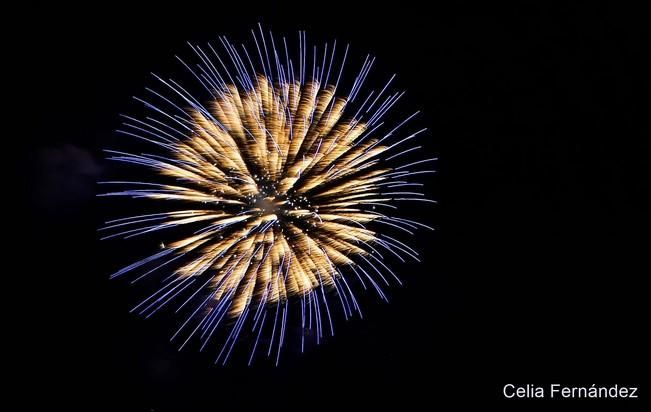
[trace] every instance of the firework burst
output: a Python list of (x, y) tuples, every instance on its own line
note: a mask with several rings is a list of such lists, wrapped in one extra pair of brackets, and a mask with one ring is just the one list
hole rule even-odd
[(252, 332), (249, 362), (253, 359), (262, 337), (268, 335), (266, 353), (277, 360), (286, 339), (289, 302), (296, 302), (303, 346), (307, 330), (319, 342), (325, 333), (334, 333), (331, 305), (336, 304), (345, 318), (362, 313), (354, 292), (356, 285), (375, 290), (382, 299), (387, 299), (382, 287), (392, 279), (399, 280), (385, 262), (385, 254), (400, 259), (418, 259), (416, 252), (397, 238), (378, 232), (383, 226), (409, 233), (425, 224), (391, 214), (397, 201), (432, 201), (425, 198), (412, 178), (432, 171), (414, 169), (434, 158), (400, 163), (401, 156), (421, 148), (408, 143), (426, 129), (403, 133), (415, 113), (387, 128), (382, 119), (405, 92), (389, 92), (394, 76), (378, 90), (363, 94), (362, 87), (375, 61), (367, 55), (347, 94), (339, 92), (349, 48), (307, 46), (305, 32), (299, 33), (298, 58), (291, 58), (285, 37), (276, 48), (277, 38), (261, 30), (252, 32), (255, 54), (220, 37), (227, 58), (221, 58), (211, 43), (203, 47), (190, 45), (198, 62), (192, 64), (178, 59), (207, 94), (205, 101), (194, 97), (176, 81), (155, 76), (162, 90), (147, 89), (152, 99), (139, 99), (151, 114), (141, 119), (125, 115), (124, 128), (118, 132), (147, 141), (157, 152), (136, 154), (109, 150), (110, 159), (153, 169), (151, 181), (102, 182), (120, 185), (124, 188), (103, 195), (150, 199), (169, 210), (108, 221), (102, 231), (110, 231), (104, 238), (152, 235), (168, 228), (179, 234), (176, 240), (161, 245), (161, 251), (115, 272), (112, 278), (138, 271), (135, 281), (165, 271), (161, 287), (132, 310), (148, 316), (174, 301), (178, 311), (189, 312), (172, 339), (180, 339), (182, 348), (195, 336), (203, 349), (219, 329), (226, 330), (217, 361), (227, 360), (246, 323)]

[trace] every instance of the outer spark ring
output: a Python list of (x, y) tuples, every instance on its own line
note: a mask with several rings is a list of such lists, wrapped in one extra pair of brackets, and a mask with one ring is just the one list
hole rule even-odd
[(322, 51), (314, 45), (310, 75), (305, 32), (299, 33), (298, 69), (289, 55), (287, 40), (283, 37), (284, 50), (277, 50), (275, 37), (260, 30), (252, 33), (258, 56), (259, 71), (245, 46), (240, 50), (224, 37), (219, 39), (230, 61), (230, 68), (213, 47), (190, 46), (198, 61), (192, 65), (178, 59), (210, 96), (203, 104), (176, 81), (153, 75), (165, 91), (148, 90), (150, 99), (135, 98), (153, 113), (144, 119), (128, 116), (119, 132), (146, 142), (161, 153), (136, 154), (108, 149), (111, 160), (146, 167), (155, 171), (153, 182), (112, 181), (128, 188), (104, 195), (144, 198), (176, 206), (170, 211), (110, 220), (102, 230), (115, 231), (103, 238), (139, 236), (173, 228), (193, 228), (186, 237), (166, 244), (161, 251), (115, 272), (112, 278), (141, 270), (136, 281), (173, 267), (158, 290), (131, 310), (149, 317), (174, 301), (189, 314), (172, 338), (184, 336), (181, 348), (198, 335), (203, 349), (224, 323), (231, 322), (216, 362), (226, 362), (246, 323), (251, 323), (254, 336), (249, 362), (253, 361), (262, 333), (271, 333), (267, 354), (274, 350), (277, 363), (285, 340), (289, 301), (300, 301), (301, 347), (312, 328), (318, 344), (326, 331), (334, 334), (330, 300), (337, 301), (345, 318), (362, 313), (350, 283), (356, 282), (387, 300), (382, 287), (391, 278), (401, 282), (385, 262), (385, 255), (418, 260), (417, 253), (403, 242), (379, 230), (380, 226), (409, 233), (427, 225), (376, 210), (380, 208), (395, 210), (398, 201), (431, 201), (410, 187), (423, 186), (411, 179), (433, 171), (413, 169), (437, 159), (426, 159), (392, 165), (421, 147), (408, 145), (426, 129), (403, 132), (418, 112), (387, 129), (382, 119), (405, 93), (389, 91), (395, 75), (380, 89), (362, 93), (364, 83), (376, 59), (367, 56), (351, 87), (343, 97), (338, 93), (349, 46), (339, 58), (336, 42)]

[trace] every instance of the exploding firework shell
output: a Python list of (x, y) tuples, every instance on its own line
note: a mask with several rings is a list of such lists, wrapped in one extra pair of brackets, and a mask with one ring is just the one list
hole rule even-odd
[(247, 51), (243, 49), (251, 68), (232, 44), (221, 38), (237, 74), (239, 87), (229, 72), (220, 72), (199, 46), (191, 46), (201, 61), (194, 69), (182, 62), (211, 95), (207, 104), (201, 104), (176, 82), (155, 77), (182, 100), (180, 106), (157, 92), (151, 92), (178, 111), (171, 115), (148, 101), (138, 99), (159, 116), (140, 120), (127, 116), (124, 133), (147, 141), (165, 150), (166, 156), (109, 151), (113, 160), (145, 166), (156, 171), (151, 182), (130, 182), (138, 187), (106, 194), (147, 198), (173, 205), (172, 211), (112, 220), (104, 229), (131, 228), (105, 237), (149, 235), (167, 228), (188, 228), (188, 235), (166, 245), (162, 251), (118, 271), (114, 277), (136, 270), (147, 270), (139, 278), (173, 267), (160, 289), (133, 309), (149, 316), (174, 299), (193, 308), (175, 337), (195, 318), (197, 325), (185, 341), (199, 333), (204, 347), (223, 318), (236, 319), (219, 356), (227, 358), (247, 318), (257, 332), (251, 360), (267, 319), (267, 311), (275, 312), (269, 354), (276, 339), (279, 353), (283, 344), (289, 299), (301, 300), (302, 328), (311, 328), (313, 319), (318, 339), (322, 334), (322, 306), (333, 331), (328, 296), (337, 295), (346, 318), (361, 310), (347, 279), (352, 275), (366, 288), (367, 282), (385, 299), (380, 283), (388, 284), (387, 275), (396, 276), (384, 262), (384, 254), (417, 259), (415, 252), (401, 241), (377, 232), (380, 223), (409, 233), (423, 224), (378, 212), (375, 206), (389, 208), (395, 200), (429, 201), (420, 194), (403, 188), (421, 185), (408, 181), (414, 175), (429, 172), (408, 170), (433, 158), (393, 167), (386, 166), (390, 160), (415, 149), (401, 146), (423, 130), (407, 135), (395, 134), (413, 115), (383, 135), (379, 134), (380, 119), (403, 94), (399, 93), (381, 97), (393, 79), (378, 93), (371, 92), (355, 113), (347, 115), (374, 61), (367, 58), (348, 95), (336, 95), (342, 71), (334, 84), (328, 82), (335, 55), (336, 42), (327, 66), (327, 44), (320, 67), (314, 47), (313, 76), (306, 76), (305, 34), (300, 35), (300, 68), (296, 74), (285, 45), (286, 59), (283, 65), (274, 49), (275, 68), (271, 66), (263, 32), (258, 37), (254, 34), (262, 69), (258, 74)]

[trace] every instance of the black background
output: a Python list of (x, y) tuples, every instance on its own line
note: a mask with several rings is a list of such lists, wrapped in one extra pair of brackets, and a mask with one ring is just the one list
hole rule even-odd
[[(640, 384), (644, 343), (642, 301), (648, 297), (641, 280), (648, 275), (648, 232), (643, 232), (643, 199), (648, 193), (649, 136), (640, 102), (648, 99), (648, 73), (641, 64), (648, 51), (640, 10), (615, 9), (592, 4), (555, 6), (483, 6), (462, 2), (447, 6), (379, 2), (363, 4), (306, 1), (298, 4), (195, 2), (141, 5), (112, 3), (94, 7), (33, 7), (24, 41), (33, 120), (27, 153), (30, 226), (36, 231), (39, 246), (27, 273), (45, 297), (28, 323), (39, 335), (27, 357), (39, 359), (30, 383), (45, 390), (25, 403), (60, 401), (72, 408), (147, 411), (219, 410), (241, 406), (280, 409), (354, 406), (368, 408), (396, 403), (408, 410), (471, 400), (486, 404), (499, 400), (505, 383)], [(431, 129), (424, 139), (427, 152), (440, 157), (426, 191), (440, 202), (437, 207), (404, 209), (403, 214), (417, 213), (438, 231), (419, 235), (413, 242), (425, 257), (424, 263), (399, 268), (407, 286), (392, 289), (390, 305), (371, 299), (366, 304), (367, 319), (337, 324), (338, 335), (305, 354), (288, 354), (277, 368), (265, 364), (212, 366), (213, 356), (190, 350), (179, 352), (167, 341), (174, 327), (165, 315), (146, 321), (127, 313), (140, 294), (124, 282), (108, 282), (108, 274), (139, 255), (129, 242), (99, 242), (96, 230), (110, 215), (112, 205), (96, 200), (97, 182), (113, 167), (102, 160), (101, 149), (119, 140), (112, 131), (119, 126), (118, 114), (133, 110), (132, 95), (141, 95), (152, 71), (180, 72), (172, 56), (189, 52), (185, 41), (206, 42), (223, 33), (241, 40), (258, 21), (278, 34), (291, 35), (304, 28), (312, 39), (349, 41), (358, 57), (367, 51), (377, 56), (380, 70), (399, 73), (398, 85), (409, 92), (403, 110), (422, 108), (421, 124)]]

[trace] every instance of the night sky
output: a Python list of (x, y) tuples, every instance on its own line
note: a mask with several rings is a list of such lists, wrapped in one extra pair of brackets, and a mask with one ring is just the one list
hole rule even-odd
[[(39, 394), (23, 402), (61, 403), (70, 410), (179, 411), (231, 410), (243, 406), (276, 410), (356, 406), (364, 410), (396, 402), (408, 410), (429, 408), (445, 402), (501, 403), (501, 387), (507, 383), (640, 384), (642, 369), (643, 328), (642, 301), (649, 300), (641, 279), (648, 276), (648, 232), (643, 233), (643, 200), (648, 194), (649, 135), (640, 102), (649, 98), (649, 79), (641, 64), (648, 51), (639, 10), (612, 9), (587, 3), (580, 6), (492, 6), (461, 2), (454, 6), (378, 2), (355, 6), (352, 2), (253, 3), (213, 1), (142, 5), (112, 3), (87, 8), (54, 6), (32, 8), (24, 62), (29, 75), (32, 121), (26, 147), (28, 226), (35, 235), (25, 245), (33, 254), (25, 275), (44, 298), (32, 301), (24, 290), (19, 293), (34, 304), (28, 328), (39, 335), (23, 356), (37, 361), (30, 383)], [(424, 257), (423, 263), (392, 264), (406, 285), (390, 289), (388, 305), (371, 295), (364, 299), (365, 320), (337, 321), (335, 337), (303, 354), (287, 351), (278, 368), (263, 362), (247, 368), (241, 361), (214, 367), (215, 348), (200, 354), (194, 347), (180, 352), (168, 341), (178, 321), (167, 312), (146, 321), (127, 312), (146, 291), (125, 281), (108, 281), (109, 274), (145, 254), (159, 243), (156, 237), (135, 241), (99, 241), (98, 226), (128, 210), (131, 203), (97, 199), (98, 182), (113, 174), (116, 166), (103, 160), (102, 148), (119, 146), (125, 137), (116, 135), (121, 113), (139, 113), (132, 97), (152, 85), (151, 71), (187, 76), (173, 57), (190, 53), (185, 41), (204, 43), (224, 34), (235, 40), (244, 39), (259, 21), (278, 34), (293, 36), (300, 28), (308, 31), (308, 40), (350, 42), (354, 55), (375, 54), (380, 74), (398, 73), (397, 85), (408, 91), (396, 114), (423, 110), (418, 124), (429, 128), (420, 158), (438, 156), (437, 174), (427, 179), (426, 192), (438, 205), (403, 206), (401, 213), (437, 227), (435, 232), (419, 232), (410, 242)]]

